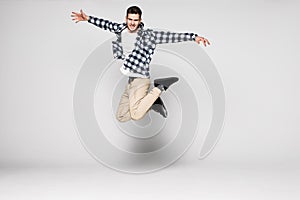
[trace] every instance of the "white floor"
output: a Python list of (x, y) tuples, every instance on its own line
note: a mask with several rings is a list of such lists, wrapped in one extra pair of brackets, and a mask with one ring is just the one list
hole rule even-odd
[(111, 200), (112, 199), (126, 199), (130, 200), (141, 199), (141, 200), (150, 199), (191, 200), (196, 199), (211, 200), (215, 199), (242, 200), (246, 199), (257, 200), (274, 200), (278, 199), (289, 200), (300, 199), (300, 168), (291, 166), (265, 165), (254, 164), (252, 165), (239, 165), (219, 163), (203, 160), (196, 160), (192, 162), (177, 162), (173, 165), (165, 169), (153, 173), (136, 175), (117, 172), (97, 163), (93, 166), (77, 167), (65, 167), (39, 168), (35, 167), (19, 168), (2, 168), (0, 172), (0, 200), (44, 200), (49, 199), (53, 200), (62, 199), (82, 200), (99, 199)]

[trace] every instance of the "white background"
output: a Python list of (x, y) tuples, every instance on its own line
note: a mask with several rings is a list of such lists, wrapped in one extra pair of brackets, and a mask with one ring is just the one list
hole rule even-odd
[[(112, 199), (124, 198), (137, 199), (149, 197), (167, 199), (199, 198), (210, 199), (277, 199), (282, 199), (287, 195), (291, 196), (287, 199), (299, 198), (300, 194), (296, 192), (300, 177), (300, 130), (299, 125), (300, 113), (299, 70), (300, 64), (299, 50), (300, 40), (299, 15), (300, 2), (295, 0), (233, 1), (157, 1), (97, 1), (2, 1), (0, 3), (0, 26), (1, 30), (0, 45), (0, 172), (0, 194), (7, 199), (32, 199), (47, 196), (52, 199), (74, 196), (78, 198), (108, 196)], [(78, 12), (81, 8), (88, 14), (120, 22), (124, 21), (126, 8), (131, 5), (139, 5), (143, 11), (142, 17), (146, 27), (166, 29), (179, 32), (194, 32), (209, 39), (211, 46), (204, 48), (217, 67), (224, 83), (226, 98), (226, 120), (221, 138), (214, 150), (205, 160), (197, 160), (197, 155), (189, 153), (171, 167), (157, 173), (139, 176), (124, 174), (110, 170), (96, 162), (82, 147), (74, 126), (72, 108), (72, 100), (75, 81), (83, 62), (94, 49), (113, 35), (87, 23), (82, 22), (75, 25), (70, 16), (72, 11)], [(81, 167), (79, 180), (87, 181), (75, 189), (71, 186), (77, 179), (69, 170), (59, 171), (68, 167), (75, 168)], [(24, 188), (27, 183), (18, 180), (33, 180), (32, 188), (39, 184), (39, 193)], [(47, 172), (44, 179), (40, 179), (45, 168), (55, 167), (61, 174)], [(104, 177), (106, 181), (101, 187), (106, 187), (100, 192), (97, 188), (98, 181)], [(90, 173), (85, 169), (95, 167), (95, 174)], [(240, 193), (236, 194), (237, 187), (242, 187)], [(177, 178), (182, 180), (182, 184), (176, 183)], [(114, 188), (122, 191), (116, 195)], [(76, 193), (80, 187), (84, 193)], [(100, 175), (103, 171), (111, 175)], [(64, 175), (64, 183), (59, 182)], [(15, 193), (15, 188), (23, 192)], [(241, 180), (249, 180), (248, 184)], [(37, 170), (41, 175), (34, 174)]]

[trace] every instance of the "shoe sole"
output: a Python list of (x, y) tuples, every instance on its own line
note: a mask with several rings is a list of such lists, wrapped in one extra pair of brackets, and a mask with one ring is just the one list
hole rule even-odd
[[(172, 84), (176, 83), (179, 79), (180, 78), (174, 77), (168, 77), (170, 78), (166, 78), (158, 79), (154, 80), (154, 86), (157, 87), (159, 85), (163, 85), (163, 86), (166, 91)], [(169, 81), (171, 82), (167, 85), (164, 85), (165, 84), (166, 84), (167, 81)]]

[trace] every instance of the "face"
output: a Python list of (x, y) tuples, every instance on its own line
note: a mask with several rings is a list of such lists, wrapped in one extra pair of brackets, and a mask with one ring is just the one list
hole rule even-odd
[(139, 15), (140, 14), (128, 14), (126, 18), (126, 22), (129, 30), (131, 32), (136, 32), (141, 21), (141, 19)]

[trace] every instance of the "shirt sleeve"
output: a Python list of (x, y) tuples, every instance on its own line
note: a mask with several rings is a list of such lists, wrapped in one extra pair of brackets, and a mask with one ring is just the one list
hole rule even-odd
[(107, 30), (111, 32), (116, 33), (116, 32), (120, 26), (122, 24), (118, 23), (112, 22), (108, 20), (100, 18), (95, 17), (93, 16), (89, 16), (89, 18), (88, 22), (96, 26), (105, 30)]
[(185, 41), (195, 41), (195, 39), (198, 35), (194, 33), (177, 33), (166, 31), (153, 31), (155, 36), (155, 43), (158, 44), (169, 43), (173, 43)]

